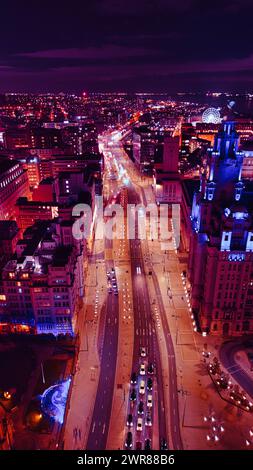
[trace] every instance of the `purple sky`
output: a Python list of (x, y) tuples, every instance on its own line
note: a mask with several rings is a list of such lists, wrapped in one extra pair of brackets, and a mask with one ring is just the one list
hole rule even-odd
[(111, 0), (73, 1), (66, 4), (56, 1), (21, 2), (16, 0), (1, 5), (0, 51), (0, 91), (104, 91), (108, 90), (147, 91), (217, 90), (253, 91), (253, 50), (252, 32), (253, 0), (232, 0), (228, 1), (178, 0)]

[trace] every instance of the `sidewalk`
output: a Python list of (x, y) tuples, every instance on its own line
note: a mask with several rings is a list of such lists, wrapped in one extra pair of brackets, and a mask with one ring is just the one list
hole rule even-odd
[[(83, 306), (79, 312), (77, 325), (76, 327), (80, 337), (80, 347), (76, 370), (74, 377), (69, 409), (66, 421), (64, 440), (64, 449), (68, 450), (77, 449), (85, 449), (88, 435), (95, 401), (100, 369), (100, 361), (98, 351), (99, 336), (101, 332), (100, 326), (101, 312), (105, 303), (107, 294), (104, 262), (100, 262), (96, 263), (90, 263), (87, 275), (86, 284), (86, 293)], [(98, 251), (97, 246), (101, 247), (101, 241), (95, 242), (94, 252)], [(80, 429), (80, 437), (75, 437), (74, 428)]]

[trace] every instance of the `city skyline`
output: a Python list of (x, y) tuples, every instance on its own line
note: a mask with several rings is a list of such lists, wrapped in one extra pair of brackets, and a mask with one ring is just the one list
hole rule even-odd
[[(231, 465), (253, 448), (253, 49), (251, 37), (253, 10), (252, 0), (155, 0), (105, 0), (62, 2), (22, 2), (14, 0), (1, 7), (0, 52), (0, 462), (18, 462), (17, 451), (22, 450), (22, 458), (30, 461), (38, 455), (36, 464), (61, 463), (64, 455), (77, 464), (111, 466), (115, 464), (200, 464), (202, 468), (207, 459)], [(220, 451), (237, 451), (232, 462), (228, 453)]]

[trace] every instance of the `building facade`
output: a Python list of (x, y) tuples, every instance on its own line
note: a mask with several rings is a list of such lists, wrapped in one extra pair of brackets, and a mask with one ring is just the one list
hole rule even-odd
[(8, 325), (11, 331), (34, 331), (38, 333), (67, 334), (73, 334), (79, 299), (84, 294), (83, 263), (83, 247), (72, 238), (72, 223), (64, 223), (48, 221), (41, 221), (36, 223), (26, 231), (23, 238), (17, 244), (15, 257), (6, 263), (2, 273), (2, 293), (0, 299), (0, 331)]
[(214, 147), (208, 150), (206, 170), (202, 176), (199, 192), (194, 195), (191, 217), (191, 230), (189, 264), (189, 278), (191, 285), (191, 296), (192, 310), (196, 320), (198, 328), (203, 332), (226, 336), (236, 336), (253, 332), (253, 192), (246, 188), (241, 176), (244, 154), (239, 149), (239, 136), (235, 129), (234, 123), (226, 122), (215, 138)]
[(9, 161), (5, 160), (0, 162), (0, 220), (8, 220), (15, 219), (15, 206), (16, 200), (20, 197), (28, 197), (30, 193), (27, 172), (23, 170), (22, 166), (18, 163), (14, 161)]

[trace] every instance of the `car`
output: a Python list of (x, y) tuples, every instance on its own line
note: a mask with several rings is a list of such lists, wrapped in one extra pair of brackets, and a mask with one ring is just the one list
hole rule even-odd
[(154, 372), (154, 365), (151, 363), (149, 363), (148, 368), (149, 369), (147, 369), (149, 374), (153, 374)]
[(114, 290), (114, 295), (118, 295), (118, 290)]
[(136, 450), (142, 450), (142, 442), (138, 441), (136, 443)]
[(145, 364), (141, 364), (140, 367), (140, 375), (145, 375), (146, 371), (145, 370)]
[(140, 353), (141, 357), (146, 357), (146, 348), (145, 347), (141, 347)]
[(133, 384), (136, 384), (137, 382), (137, 376), (136, 372), (132, 372), (130, 381), (132, 385)]
[(150, 393), (147, 398), (147, 407), (150, 408), (153, 406), (153, 401), (152, 396)]
[(143, 420), (140, 416), (137, 420), (137, 424), (136, 429), (138, 432), (141, 432), (143, 428)]
[(150, 439), (146, 439), (145, 442), (145, 450), (151, 450), (151, 440)]
[(153, 382), (151, 378), (148, 378), (147, 383), (147, 389), (150, 391), (152, 391), (153, 386)]
[(125, 443), (125, 447), (130, 448), (132, 447), (133, 443), (132, 432), (129, 431), (127, 434)]
[(131, 427), (132, 425), (133, 427), (133, 415), (132, 414), (128, 414), (127, 421), (127, 426)]
[(145, 422), (146, 426), (152, 426), (152, 417), (150, 412), (148, 411), (146, 414), (146, 418)]
[(114, 273), (115, 273), (115, 269), (113, 268), (111, 268), (111, 272)]
[(168, 448), (167, 442), (165, 438), (162, 438), (160, 444), (160, 450), (167, 450)]
[(143, 414), (144, 412), (144, 405), (143, 401), (140, 401), (138, 407), (138, 414)]
[(112, 293), (112, 288), (110, 288), (112, 287), (108, 288), (108, 293)]
[(116, 283), (116, 277), (114, 276), (110, 279), (112, 279), (112, 282)]
[(135, 390), (134, 388), (131, 392), (130, 397), (130, 401), (136, 401), (137, 395)]
[(108, 272), (106, 273), (109, 278), (111, 274), (110, 271), (106, 271)]
[(145, 392), (145, 381), (143, 380), (140, 381), (139, 389), (139, 393), (143, 395)]

